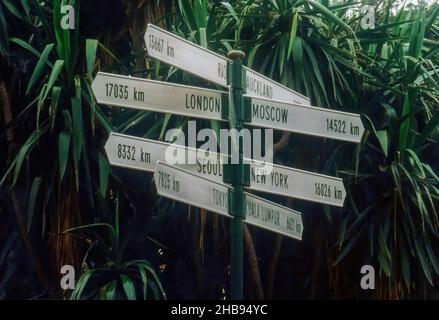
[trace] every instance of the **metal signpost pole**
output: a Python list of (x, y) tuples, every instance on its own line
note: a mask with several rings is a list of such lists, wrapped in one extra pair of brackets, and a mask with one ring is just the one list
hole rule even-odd
[[(246, 203), (244, 191), (244, 187), (249, 185), (250, 168), (248, 164), (244, 165), (243, 148), (243, 135), (232, 135), (232, 145), (229, 154), (229, 161), (232, 161), (233, 158), (230, 152), (238, 152), (238, 164), (229, 163), (225, 165), (224, 182), (231, 183), (233, 187), (229, 193), (229, 212), (233, 217), (231, 223), (231, 295), (232, 299), (239, 300), (243, 300), (243, 221), (246, 215)], [(245, 76), (242, 64), (244, 56), (244, 52), (232, 50), (227, 57), (233, 61), (229, 63), (227, 71), (228, 75), (228, 81), (231, 88), (229, 108), (229, 130), (236, 129), (238, 134), (243, 129), (243, 123), (246, 119), (246, 111), (244, 107), (244, 100), (243, 96), (245, 85)]]

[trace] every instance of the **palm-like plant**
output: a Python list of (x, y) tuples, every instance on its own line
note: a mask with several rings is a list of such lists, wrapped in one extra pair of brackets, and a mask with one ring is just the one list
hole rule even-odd
[(234, 30), (234, 33), (229, 32), (230, 39), (238, 46), (244, 49), (247, 53), (247, 65), (258, 69), (263, 73), (300, 92), (311, 98), (315, 104), (321, 106), (342, 107), (348, 110), (353, 108), (352, 100), (356, 98), (356, 88), (359, 84), (351, 82), (349, 78), (355, 76), (354, 70), (358, 69), (355, 64), (358, 47), (358, 42), (351, 27), (339, 17), (356, 4), (352, 1), (328, 7), (317, 1), (308, 0), (302, 1), (277, 0), (268, 2), (260, 1), (247, 2), (243, 1), (236, 1), (236, 7), (227, 7), (233, 23), (229, 30)]
[[(67, 233), (92, 230), (104, 230), (101, 234), (97, 233), (96, 240), (93, 241), (86, 237), (85, 240), (91, 244), (83, 260), (82, 266), (84, 271), (79, 279), (75, 288), (71, 294), (70, 299), (74, 300), (85, 299), (98, 299), (107, 300), (122, 299), (135, 300), (140, 298), (157, 300), (166, 297), (160, 281), (154, 270), (154, 268), (147, 260), (136, 260), (124, 261), (124, 251), (125, 245), (121, 238), (119, 224), (119, 196), (116, 199), (116, 208), (114, 224), (102, 223), (98, 223), (76, 227), (63, 231)], [(105, 259), (101, 266), (97, 266), (96, 258), (102, 255), (93, 252), (100, 248), (105, 251), (103, 255)]]
[[(110, 52), (96, 40), (83, 38), (80, 33), (79, 22), (79, 6), (76, 1), (56, 0), (50, 3), (35, 1), (32, 8), (32, 13), (41, 31), (27, 34), (23, 37), (10, 39), (11, 44), (22, 49), (36, 59), (35, 67), (29, 76), (25, 91), (29, 103), (10, 125), (16, 130), (22, 130), (21, 141), (17, 141), (20, 147), (15, 154), (0, 181), (3, 191), (9, 191), (15, 208), (20, 230), (30, 256), (37, 261), (31, 264), (37, 266), (44, 293), (53, 296), (60, 292), (57, 281), (47, 281), (47, 279), (58, 279), (60, 267), (66, 264), (79, 266), (84, 248), (69, 234), (62, 231), (79, 225), (86, 220), (107, 214), (105, 200), (107, 196), (110, 172), (108, 161), (102, 153), (101, 135), (112, 130), (104, 112), (95, 103), (90, 84), (95, 66), (98, 47), (103, 48), (104, 53)], [(61, 26), (61, 7), (69, 3), (75, 7), (76, 23), (74, 30), (64, 30)], [(29, 194), (25, 208), (21, 206), (18, 194), (24, 192)], [(42, 271), (42, 256), (47, 256), (49, 261), (47, 270)], [(4, 259), (13, 248), (11, 244), (2, 253), (0, 268)], [(94, 217), (87, 216), (84, 212), (94, 212)], [(32, 244), (35, 237), (43, 241)], [(11, 241), (19, 239), (11, 236)], [(145, 264), (143, 268), (150, 268)]]
[[(265, 293), (260, 282), (254, 297), (272, 297), (273, 287), (292, 280), (289, 259), (277, 267), (279, 256), (306, 247), (316, 262), (309, 269), (306, 255), (296, 255), (305, 269), (296, 282), (308, 288), (311, 298), (317, 286), (332, 296), (341, 297), (344, 289), (355, 288), (344, 296), (361, 296), (354, 276), (365, 263), (379, 267), (377, 289), (372, 295), (378, 298), (422, 297), (435, 291), (438, 284), (437, 238), (438, 234), (438, 124), (439, 6), (392, 9), (392, 1), (377, 1), (375, 8), (376, 29), (362, 30), (359, 22), (362, 16), (355, 12), (362, 3), (351, 0), (341, 1), (293, 0), (211, 2), (204, 0), (161, 2), (155, 21), (147, 13), (154, 5), (130, 1), (127, 10), (132, 17), (115, 37), (105, 30), (99, 33), (103, 43), (83, 36), (78, 28), (71, 32), (59, 28), (60, 5), (76, 1), (4, 1), (0, 3), (0, 56), (7, 57), (11, 49), (36, 67), (18, 83), (17, 96), (26, 96), (23, 108), (21, 99), (5, 99), (5, 73), (0, 74), (0, 98), (14, 104), (13, 117), (4, 112), (0, 114), (6, 139), (0, 161), (8, 164), (0, 178), (0, 200), (11, 213), (8, 226), (0, 225), (0, 240), (7, 240), (0, 250), (0, 290), (0, 298), (6, 295), (19, 268), (10, 261), (16, 260), (17, 252), (26, 255), (42, 283), (47, 284), (47, 274), (58, 279), (60, 265), (83, 261), (83, 273), (71, 298), (162, 298), (161, 287), (150, 264), (142, 260), (124, 261), (117, 213), (115, 224), (96, 224), (78, 227), (84, 220), (99, 219), (113, 222), (106, 199), (110, 192), (123, 194), (131, 203), (120, 211), (131, 211), (134, 196), (118, 183), (128, 173), (111, 169), (101, 150), (107, 133), (113, 131), (161, 139), (168, 127), (184, 128), (187, 118), (103, 107), (95, 104), (89, 84), (96, 65), (110, 72), (141, 75), (152, 78), (203, 86), (210, 86), (196, 77), (143, 57), (141, 30), (146, 21), (164, 24), (175, 33), (222, 54), (235, 47), (247, 52), (246, 65), (310, 97), (315, 105), (362, 113), (366, 131), (363, 141), (358, 147), (298, 136), (290, 140), (284, 136), (275, 160), (291, 166), (345, 177), (348, 199), (344, 209), (335, 209), (294, 201), (294, 209), (303, 209), (306, 228), (303, 242), (282, 246), (282, 236), (275, 237), (274, 246), (269, 240), (274, 236), (250, 229), (255, 246), (247, 246), (252, 262), (267, 274)], [(209, 237), (204, 237), (206, 221), (213, 217), (215, 225), (222, 220), (203, 212), (193, 216), (199, 224), (191, 224), (180, 236), (192, 239), (197, 270), (201, 270), (203, 244), (210, 245)], [(127, 39), (127, 30), (131, 34), (123, 59), (118, 59), (105, 48), (115, 39)], [(79, 241), (72, 241), (78, 231), (88, 239), (96, 239), (83, 260), (81, 253), (88, 249)], [(152, 223), (148, 227), (161, 237), (182, 243)], [(159, 221), (163, 212), (175, 211), (177, 207), (163, 205), (159, 211)], [(41, 270), (44, 252), (52, 270)], [(218, 285), (226, 280), (227, 267), (221, 255), (224, 265)], [(259, 270), (253, 267), (250, 276), (254, 284), (259, 276)], [(205, 121), (202, 125), (218, 129), (220, 124)], [(55, 296), (56, 289), (49, 286), (43, 290)], [(104, 248), (104, 260), (99, 262), (100, 248)], [(90, 230), (106, 230), (102, 233), (89, 234)], [(265, 255), (267, 243), (273, 251)], [(145, 8), (146, 18), (138, 8)], [(103, 59), (97, 54), (101, 47)]]
[(437, 106), (439, 99), (437, 41), (437, 17), (439, 8), (436, 4), (427, 11), (424, 7), (408, 10), (403, 8), (393, 17), (389, 14), (390, 6), (386, 7), (383, 24), (376, 30), (358, 32), (364, 52), (369, 52), (369, 64), (365, 69), (376, 78), (372, 81), (366, 79), (365, 101), (369, 101), (370, 114), (373, 119), (367, 118), (368, 133), (371, 137), (361, 150), (357, 172), (350, 172), (356, 179), (352, 192), (352, 209), (341, 223), (338, 245), (343, 248), (336, 262), (340, 261), (350, 252), (361, 245), (367, 248), (364, 259), (378, 265), (388, 280), (381, 283), (377, 296), (394, 298), (409, 297), (421, 297), (423, 292), (429, 292), (428, 288), (437, 286), (439, 264), (436, 250), (439, 224), (437, 213), (439, 196), (439, 182), (436, 164), (433, 160), (438, 155), (437, 138), (439, 119)]
[[(24, 167), (32, 168), (33, 174), (27, 177), (31, 184), (30, 189), (29, 215), (28, 228), (32, 223), (33, 213), (42, 213), (41, 225), (44, 238), (46, 227), (53, 236), (49, 240), (55, 261), (54, 270), (67, 263), (74, 264), (78, 257), (70, 256), (76, 252), (71, 238), (61, 236), (62, 230), (80, 222), (80, 206), (78, 197), (82, 191), (88, 195), (84, 204), (90, 208), (94, 207), (93, 190), (90, 171), (92, 157), (98, 155), (84, 152), (84, 150), (91, 151), (85, 138), (91, 128), (94, 117), (94, 102), (90, 97), (91, 90), (88, 84), (94, 64), (97, 46), (97, 41), (87, 40), (84, 52), (77, 27), (73, 33), (60, 27), (62, 1), (54, 1), (51, 7), (44, 6), (39, 2), (35, 2), (41, 13), (38, 17), (43, 25), (47, 26), (45, 37), (55, 42), (46, 44), (41, 52), (33, 45), (41, 46), (27, 39), (12, 38), (11, 42), (21, 47), (37, 57), (38, 61), (27, 85), (26, 94), (31, 97), (28, 107), (21, 112), (28, 125), (28, 135), (0, 183), (5, 184), (7, 179), (11, 179), (9, 185), (11, 189), (27, 185), (21, 180)], [(85, 53), (87, 61), (87, 70), (77, 70), (80, 56)], [(53, 14), (53, 33), (47, 24)], [(45, 154), (53, 154), (57, 157), (46, 158)]]

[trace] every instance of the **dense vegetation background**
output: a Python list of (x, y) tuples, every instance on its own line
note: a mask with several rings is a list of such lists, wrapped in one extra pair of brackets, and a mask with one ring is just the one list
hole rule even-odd
[[(276, 163), (342, 177), (348, 192), (345, 207), (341, 209), (278, 197), (264, 196), (304, 213), (304, 241), (296, 241), (253, 227), (245, 228), (245, 297), (255, 299), (290, 298), (438, 298), (439, 274), (438, 250), (439, 148), (439, 4), (405, 5), (395, 1), (239, 0), (226, 2), (197, 0), (183, 1), (104, 0), (94, 1), (1, 0), (0, 5), (0, 299), (83, 298), (121, 299), (202, 298), (217, 299), (229, 296), (229, 233), (227, 220), (209, 212), (156, 197), (151, 184), (152, 175), (109, 167), (103, 147), (110, 131), (162, 140), (167, 128), (185, 127), (187, 118), (96, 105), (90, 85), (97, 70), (207, 87), (211, 85), (193, 76), (148, 58), (144, 50), (143, 37), (147, 22), (153, 23), (224, 55), (233, 47), (246, 52), (246, 65), (310, 97), (314, 105), (362, 114), (367, 133), (359, 146), (299, 135), (276, 133)], [(78, 280), (74, 293), (60, 289), (61, 266), (74, 265)], [(361, 265), (374, 265), (377, 277), (376, 290), (365, 291), (360, 289)], [(70, 3), (76, 8), (75, 30), (62, 30), (60, 6)], [(360, 8), (368, 3), (374, 7), (375, 29), (362, 29)], [(218, 124), (206, 121), (203, 125), (218, 128)]]

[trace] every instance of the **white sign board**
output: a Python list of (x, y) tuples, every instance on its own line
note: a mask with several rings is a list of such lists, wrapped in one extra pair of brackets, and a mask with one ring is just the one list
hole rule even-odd
[[(116, 133), (111, 133), (105, 145), (105, 150), (108, 158), (111, 165), (126, 168), (145, 171), (154, 172), (158, 161), (166, 162), (166, 152), (170, 150), (177, 150), (184, 153), (179, 156), (179, 160), (192, 159), (198, 160), (196, 164), (192, 165), (182, 164), (174, 164), (185, 169), (190, 168), (192, 172), (197, 172), (203, 175), (216, 177), (217, 181), (222, 181), (222, 172), (216, 172), (216, 168), (223, 168), (219, 165), (220, 161), (220, 154), (214, 153), (209, 153), (195, 149), (185, 147), (158, 141)], [(212, 163), (216, 167), (211, 167)], [(173, 148), (169, 148), (171, 145)]]
[(303, 227), (302, 216), (300, 212), (288, 208), (261, 198), (249, 193), (246, 193), (246, 218), (245, 222), (274, 232), (300, 240), (302, 239)]
[(154, 175), (154, 179), (158, 194), (165, 197), (194, 206), (203, 208), (230, 217), (228, 213), (228, 186), (209, 180), (205, 178), (185, 171), (158, 161)]
[(224, 92), (151, 80), (118, 75), (99, 72), (94, 80), (92, 84), (92, 89), (96, 98), (98, 103), (103, 104), (156, 112), (169, 113), (186, 116), (206, 119), (221, 120), (221, 113), (222, 103), (221, 94)]
[(251, 97), (251, 121), (250, 125), (254, 126), (270, 128), (316, 136), (359, 143), (364, 132), (364, 128), (359, 115), (350, 113), (315, 107), (288, 103), (266, 99), (263, 99)]
[(293, 168), (273, 164), (272, 171), (265, 174), (256, 168), (260, 168), (259, 162), (252, 160), (251, 163), (250, 189), (258, 191), (300, 199), (325, 204), (342, 207), (346, 196), (346, 191), (342, 179)]
[[(204, 48), (149, 23), (144, 38), (146, 46), (149, 55), (154, 58), (198, 76), (221, 86), (227, 87), (227, 65), (228, 59), (216, 53)], [(246, 72), (247, 94), (251, 96), (273, 99), (299, 104), (310, 105), (310, 100), (306, 97), (264, 76), (248, 68), (245, 68)]]

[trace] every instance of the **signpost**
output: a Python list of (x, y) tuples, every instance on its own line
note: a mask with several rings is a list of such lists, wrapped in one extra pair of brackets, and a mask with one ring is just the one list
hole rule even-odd
[(185, 147), (163, 142), (116, 133), (111, 133), (105, 145), (106, 154), (111, 165), (121, 167), (145, 171), (154, 172), (158, 161), (162, 162), (166, 162), (166, 150), (169, 150), (179, 152), (184, 153), (184, 159), (195, 158), (198, 164), (181, 164), (175, 163), (174, 165), (182, 168), (195, 174), (204, 176), (212, 180), (222, 182), (222, 169), (220, 164), (222, 155), (215, 153), (209, 153), (195, 149)]
[(284, 235), (298, 240), (302, 240), (303, 224), (300, 212), (288, 208), (245, 192), (246, 200), (246, 217), (245, 222), (248, 224), (254, 225), (276, 233)]
[(250, 125), (254, 126), (277, 129), (292, 132), (352, 142), (359, 143), (364, 132), (364, 128), (359, 115), (355, 114), (310, 106), (287, 103), (275, 100), (247, 97), (250, 101), (251, 105), (251, 121)]
[(343, 183), (342, 179), (288, 167), (277, 165), (272, 165), (272, 170), (267, 174), (259, 173), (256, 168), (260, 167), (257, 161), (251, 160), (251, 170), (250, 189), (304, 200), (325, 204), (342, 207), (346, 196), (346, 192)]
[[(161, 162), (157, 162), (154, 177), (157, 193), (161, 196), (214, 212), (230, 218), (232, 217), (229, 213), (229, 190), (231, 189), (228, 185), (205, 178), (198, 175)], [(263, 199), (252, 194), (246, 193), (246, 223), (272, 231), (301, 241), (302, 237), (303, 227), (301, 213), (291, 209)]]
[(161, 112), (206, 119), (221, 120), (222, 100), (222, 94), (226, 94), (225, 92), (175, 84), (131, 77), (99, 72), (91, 85), (98, 103), (103, 104), (137, 109), (147, 111)]
[[(145, 34), (145, 41), (148, 54), (152, 57), (219, 85), (228, 88), (227, 92), (104, 73), (99, 72), (92, 85), (98, 103), (142, 110), (167, 113), (213, 120), (228, 121), (229, 129), (241, 130), (246, 125), (277, 129), (356, 143), (360, 143), (364, 130), (359, 115), (320, 108), (312, 107), (308, 98), (242, 65), (244, 53), (232, 50), (226, 58), (155, 26), (149, 24)], [(171, 144), (152, 140), (112, 133), (104, 147), (111, 165), (154, 172), (154, 180), (159, 195), (205, 209), (231, 218), (231, 286), (233, 299), (243, 299), (243, 245), (242, 226), (244, 222), (301, 240), (303, 229), (301, 213), (244, 192), (248, 189), (342, 207), (347, 193), (341, 179), (278, 165), (262, 168), (263, 163), (243, 157), (243, 135), (232, 135), (232, 145), (238, 155), (239, 164), (221, 164), (224, 157), (231, 158), (231, 154), (225, 155), (172, 145), (173, 148), (181, 148), (186, 159), (198, 159), (196, 164), (166, 164), (166, 153)]]
[(200, 207), (205, 209), (231, 218), (228, 211), (228, 192), (229, 188), (227, 185), (212, 181), (200, 176), (182, 170), (176, 167), (161, 162), (157, 162), (154, 177), (155, 184), (159, 195), (197, 207)]

